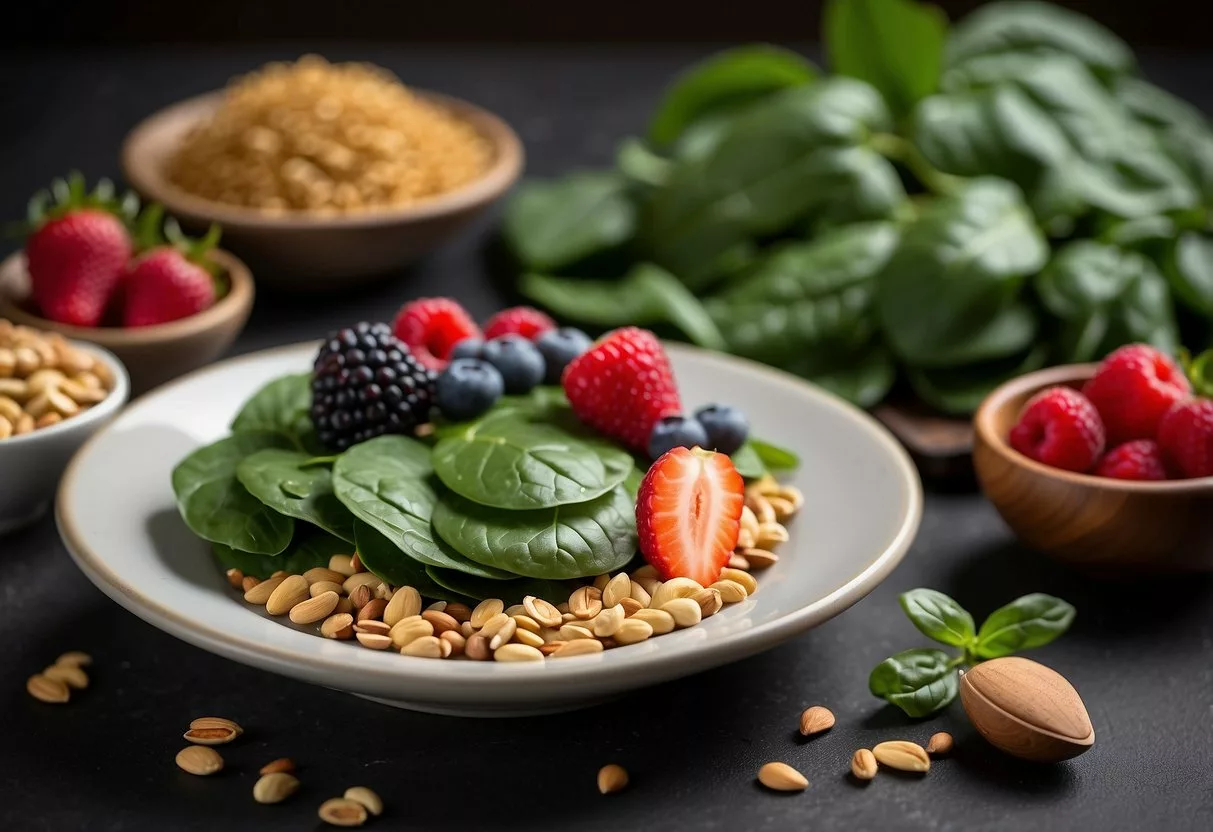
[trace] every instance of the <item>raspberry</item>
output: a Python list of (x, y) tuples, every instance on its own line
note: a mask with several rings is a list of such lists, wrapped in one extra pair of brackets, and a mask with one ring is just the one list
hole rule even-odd
[(494, 315), (485, 325), (484, 338), (488, 340), (508, 334), (517, 334), (533, 341), (538, 335), (556, 328), (554, 320), (541, 311), (529, 306), (520, 306), (503, 310)]
[(405, 304), (399, 311), (393, 325), (393, 331), (396, 337), (410, 347), (413, 355), (428, 369), (441, 370), (447, 366), (454, 346), (464, 339), (481, 337), (480, 330), (465, 310), (454, 300), (447, 298), (422, 298)]
[(1104, 359), (1094, 375), (1085, 385), (1082, 392), (1097, 409), (1103, 421), (1109, 444), (1117, 445), (1136, 439), (1155, 439), (1162, 418), (1174, 404), (1190, 395), (1190, 385), (1182, 370), (1173, 360), (1155, 348), (1141, 343), (1119, 348)]
[(1042, 391), (1027, 402), (1010, 434), (1010, 443), (1013, 448), (1031, 459), (1053, 467), (1080, 472), (1089, 471), (1105, 447), (1105, 431), (1098, 412), (1086, 397), (1071, 388), (1055, 387)]
[(1159, 428), (1158, 440), (1164, 459), (1172, 473), (1187, 478), (1208, 477), (1213, 475), (1213, 399), (1192, 399), (1175, 404), (1163, 418)]
[(670, 365), (658, 339), (650, 332), (632, 327), (612, 331), (570, 363), (563, 374), (563, 387), (574, 412), (582, 421), (609, 436), (618, 439), (634, 450), (641, 451), (645, 449), (655, 423), (664, 417), (681, 413), (682, 408)]
[(1094, 474), (1098, 476), (1126, 480), (1154, 481), (1168, 479), (1159, 445), (1154, 440), (1135, 440), (1116, 447), (1103, 456), (1095, 468)]

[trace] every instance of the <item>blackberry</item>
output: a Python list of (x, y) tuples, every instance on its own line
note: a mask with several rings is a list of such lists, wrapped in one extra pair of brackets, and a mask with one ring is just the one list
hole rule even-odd
[(339, 451), (382, 434), (412, 434), (417, 425), (427, 421), (434, 399), (435, 373), (422, 365), (405, 344), (396, 338), (387, 324), (363, 322), (330, 335), (319, 351), (313, 369), (311, 418), (321, 444)]

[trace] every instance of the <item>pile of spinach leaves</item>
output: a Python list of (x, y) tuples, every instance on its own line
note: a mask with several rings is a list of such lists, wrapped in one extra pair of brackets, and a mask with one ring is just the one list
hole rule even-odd
[(836, 75), (827, 76), (798, 54), (768, 45), (728, 49), (685, 71), (667, 90), (644, 137), (623, 141), (613, 170), (580, 171), (554, 181), (529, 181), (515, 194), (503, 222), (503, 237), (519, 263), (520, 293), (564, 318), (597, 328), (636, 324), (768, 363), (809, 378), (863, 406), (875, 405), (901, 380), (921, 399), (948, 413), (966, 414), (1003, 378), (1052, 363), (1093, 360), (1125, 342), (1144, 341), (1173, 352), (1181, 342), (1208, 339), (1213, 310), (1213, 132), (1202, 113), (1142, 78), (1130, 49), (1102, 25), (1040, 1), (986, 4), (951, 28), (936, 8), (908, 0), (830, 0), (825, 12), (825, 46)]

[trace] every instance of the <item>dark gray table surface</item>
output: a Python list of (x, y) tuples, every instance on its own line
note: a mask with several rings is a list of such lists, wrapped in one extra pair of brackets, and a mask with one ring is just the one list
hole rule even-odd
[[(764, 655), (573, 714), (495, 721), (444, 718), (394, 710), (219, 659), (152, 628), (105, 598), (74, 568), (49, 519), (0, 541), (0, 713), (0, 828), (14, 830), (307, 829), (317, 827), (316, 806), (351, 784), (378, 789), (390, 808), (376, 829), (1004, 829), (1208, 829), (1213, 825), (1213, 582), (1203, 577), (1114, 585), (1091, 583), (1017, 544), (990, 506), (977, 495), (930, 493), (919, 538), (901, 566), (875, 592), (840, 617)], [(896, 594), (920, 585), (952, 593), (980, 617), (1019, 594), (1043, 590), (1069, 599), (1080, 611), (1071, 633), (1035, 655), (1070, 678), (1087, 703), (1098, 737), (1093, 751), (1066, 765), (1022, 764), (991, 749), (970, 729), (958, 704), (933, 721), (913, 722), (867, 695), (866, 678), (871, 666), (892, 652), (924, 643), (898, 610)], [(28, 194), (71, 166), (91, 176), (116, 175), (120, 138), (141, 117), (174, 100), (217, 87), (232, 74), (302, 50), (290, 44), (277, 48), (154, 48), (130, 53), (0, 54), (0, 215), (19, 216)], [(411, 83), (469, 98), (500, 113), (519, 130), (527, 146), (530, 173), (549, 174), (609, 161), (618, 138), (641, 128), (664, 80), (703, 49), (396, 48), (329, 46), (322, 51), (334, 58), (368, 58), (390, 67)], [(387, 318), (403, 300), (425, 294), (454, 294), (479, 316), (508, 300), (487, 279), (480, 251), (493, 222), (487, 216), (476, 229), (397, 280), (319, 303), (263, 293), (236, 353), (306, 339), (349, 321)], [(922, 779), (883, 775), (863, 789), (845, 776), (853, 749), (891, 738), (924, 739), (936, 729), (954, 732), (957, 750)], [(210, 780), (187, 776), (172, 764), (185, 722), (203, 713), (232, 716), (248, 728), (243, 741), (224, 749), (228, 770)], [(95, 655), (92, 687), (65, 707), (42, 706), (24, 693), (24, 679), (68, 648)], [(1213, 61), (1206, 56), (1159, 55), (1145, 60), (1152, 77), (1213, 111)], [(282, 754), (299, 762), (304, 788), (290, 803), (263, 808), (250, 799), (258, 766)], [(803, 795), (776, 796), (755, 786), (754, 773), (767, 760), (787, 760), (813, 783)], [(799, 710), (815, 702), (829, 706), (839, 719), (833, 731), (806, 743), (794, 731)], [(604, 799), (594, 790), (595, 771), (610, 760), (626, 765), (634, 780), (627, 791)]]

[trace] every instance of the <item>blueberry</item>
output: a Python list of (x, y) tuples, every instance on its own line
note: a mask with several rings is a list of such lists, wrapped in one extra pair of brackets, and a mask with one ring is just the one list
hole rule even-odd
[(708, 447), (708, 437), (702, 425), (694, 419), (680, 415), (666, 417), (658, 421), (652, 429), (648, 444), (649, 455), (654, 460), (675, 447)]
[(456, 343), (452, 349), (449, 358), (453, 360), (461, 358), (482, 358), (484, 343), (482, 339), (473, 337), (464, 339)]
[(695, 413), (695, 417), (705, 430), (708, 442), (705, 446), (725, 454), (733, 454), (746, 442), (749, 429), (747, 417), (738, 409), (727, 405), (712, 404), (701, 408)]
[(560, 385), (563, 371), (570, 362), (588, 349), (592, 342), (588, 335), (578, 329), (571, 327), (564, 327), (557, 330), (550, 330), (541, 334), (534, 343), (545, 359), (547, 367), (546, 382), (549, 384)]
[(446, 418), (453, 421), (463, 421), (480, 415), (489, 409), (503, 394), (504, 384), (501, 373), (492, 365), (478, 359), (463, 358), (452, 361), (438, 377), (436, 392), (437, 405)]
[(525, 394), (541, 382), (545, 374), (545, 358), (527, 338), (514, 334), (509, 334), (491, 340), (485, 344), (482, 350), (482, 358), (497, 368), (503, 378), (505, 393), (510, 394)]

